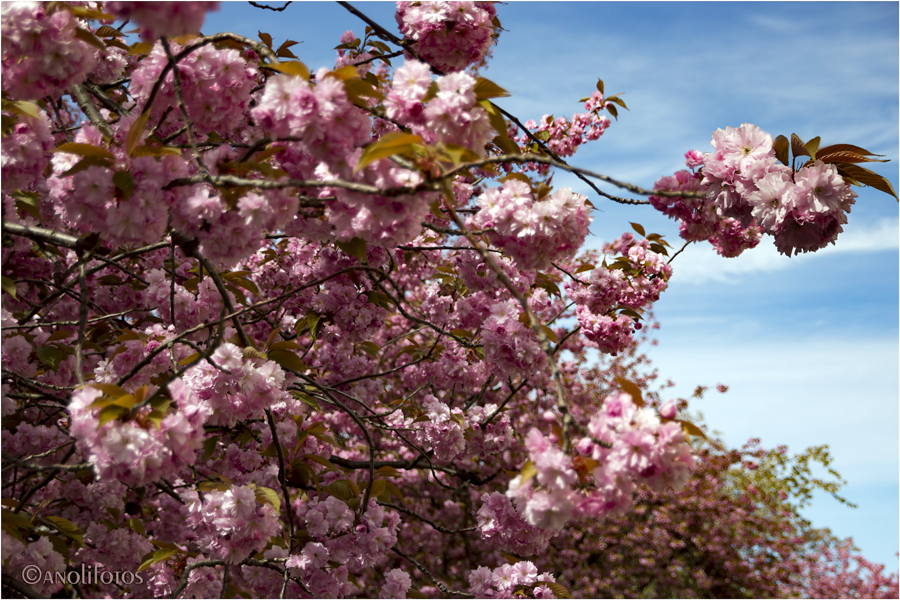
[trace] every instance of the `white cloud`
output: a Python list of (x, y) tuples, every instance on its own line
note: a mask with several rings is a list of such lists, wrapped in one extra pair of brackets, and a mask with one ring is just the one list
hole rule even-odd
[(675, 271), (673, 277), (678, 283), (701, 284), (713, 281), (729, 283), (738, 283), (742, 276), (780, 271), (802, 265), (810, 261), (845, 253), (877, 252), (897, 249), (900, 245), (900, 223), (897, 219), (885, 218), (873, 225), (848, 227), (835, 244), (813, 253), (803, 254), (789, 258), (778, 253), (769, 236), (765, 236), (758, 246), (736, 258), (722, 258), (707, 244), (695, 244), (688, 247), (673, 263)]
[(678, 343), (661, 335), (661, 345), (652, 350), (651, 358), (662, 374), (675, 378), (677, 387), (664, 393), (665, 397), (689, 396), (697, 384), (710, 385), (721, 382), (731, 387), (724, 396), (712, 391), (703, 400), (691, 402), (690, 409), (703, 411), (708, 426), (721, 431), (728, 445), (739, 446), (750, 437), (762, 437), (764, 446), (769, 447), (784, 443), (796, 452), (813, 445), (829, 444), (839, 472), (856, 484), (872, 484), (896, 478), (898, 470), (898, 349), (897, 340), (845, 339), (810, 339), (787, 343), (730, 343), (729, 339), (704, 339), (705, 344)]

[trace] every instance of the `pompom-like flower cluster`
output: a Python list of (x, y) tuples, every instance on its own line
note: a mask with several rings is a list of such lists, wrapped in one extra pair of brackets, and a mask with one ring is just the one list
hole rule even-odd
[(191, 527), (198, 543), (212, 556), (235, 565), (254, 552), (263, 549), (280, 528), (279, 516), (271, 504), (258, 502), (255, 489), (250, 486), (235, 486), (225, 491), (214, 490), (205, 493), (202, 502), (196, 492), (192, 491), (185, 494), (188, 503), (182, 509), (185, 514), (186, 525)]
[[(205, 46), (192, 52), (178, 63), (185, 108), (194, 125), (195, 134), (206, 135), (214, 131), (223, 136), (229, 135), (244, 127), (248, 119), (247, 110), (250, 103), (250, 92), (257, 82), (257, 72), (255, 67), (247, 63), (239, 51), (232, 49), (217, 49), (211, 46)], [(139, 106), (143, 106), (168, 60), (160, 43), (156, 43), (152, 51), (133, 72), (129, 92), (135, 96)], [(176, 100), (174, 82), (174, 73), (170, 70), (154, 101), (151, 111), (151, 121), (157, 123), (168, 110), (167, 117), (157, 132), (163, 136), (173, 133), (185, 125)], [(173, 54), (177, 54), (182, 48), (173, 42), (170, 46)]]
[[(24, 114), (16, 115), (17, 122), (10, 133), (3, 138), (2, 150), (2, 189), (7, 192), (29, 188), (43, 173), (48, 161), (47, 154), (54, 144), (46, 114), (41, 110), (38, 117), (32, 117)], [(4, 119), (12, 115), (4, 112)]]
[[(600, 519), (610, 514), (620, 514), (629, 507), (636, 485), (644, 483), (657, 492), (667, 488), (679, 489), (685, 484), (694, 466), (694, 459), (680, 424), (669, 420), (663, 423), (651, 409), (638, 409), (628, 394), (620, 394), (607, 399), (600, 414), (594, 416), (587, 427), (592, 437), (584, 437), (575, 445), (579, 455), (575, 461), (536, 429), (529, 431), (525, 442), (535, 472), (521, 474), (511, 481), (507, 493), (527, 522), (539, 528), (559, 530), (572, 518)], [(578, 490), (579, 482), (591, 485), (588, 489)]]
[(616, 315), (609, 312), (619, 307), (638, 310), (646, 307), (659, 299), (661, 293), (667, 288), (672, 272), (672, 267), (666, 263), (664, 256), (650, 249), (650, 242), (646, 239), (637, 241), (631, 233), (625, 233), (617, 240), (603, 249), (608, 253), (619, 253), (627, 264), (614, 268), (598, 266), (591, 271), (587, 287), (574, 282), (566, 282), (565, 288), (577, 305), (576, 312), (580, 324), (586, 337), (597, 344), (601, 351), (615, 355), (629, 345), (632, 339), (632, 331), (635, 327), (632, 317), (620, 314)]
[(497, 232), (491, 234), (492, 241), (516, 260), (521, 269), (549, 269), (554, 261), (572, 257), (585, 239), (591, 220), (584, 196), (574, 193), (568, 188), (563, 188), (542, 199), (537, 199), (527, 183), (517, 180), (509, 180), (498, 188), (491, 188), (477, 199), (481, 209), (471, 221), (476, 228), (492, 228)]
[[(118, 146), (113, 146), (115, 165), (106, 166), (96, 165), (67, 174), (83, 157), (68, 153), (55, 153), (51, 160), (54, 175), (48, 180), (49, 194), (57, 213), (66, 224), (81, 232), (103, 231), (107, 239), (116, 244), (150, 243), (159, 239), (165, 231), (167, 220), (165, 209), (173, 205), (183, 192), (179, 190), (163, 190), (164, 186), (174, 178), (188, 175), (186, 163), (181, 157), (169, 155), (158, 158), (145, 156), (127, 159)], [(96, 146), (99, 153), (106, 150), (100, 131), (91, 125), (84, 125), (75, 137), (76, 142)], [(131, 185), (127, 196), (116, 182), (117, 168), (129, 171)], [(123, 118), (115, 135), (123, 137), (134, 117)]]
[[(534, 585), (539, 582), (554, 583), (556, 578), (550, 573), (539, 573), (537, 568), (531, 561), (519, 561), (514, 564), (506, 564), (492, 570), (487, 567), (482, 566), (470, 572), (467, 577), (472, 592), (476, 597), (483, 598), (495, 597), (500, 598), (513, 597), (513, 592), (520, 588)], [(556, 597), (547, 585), (538, 585), (533, 590), (533, 598), (552, 598)]]
[(70, 433), (77, 439), (79, 447), (95, 468), (101, 479), (117, 479), (128, 485), (142, 485), (176, 475), (181, 468), (193, 463), (196, 451), (201, 447), (204, 435), (203, 427), (209, 411), (180, 379), (168, 383), (168, 389), (178, 410), (167, 414), (157, 426), (147, 418), (150, 407), (143, 410), (133, 419), (126, 421), (114, 419), (100, 425), (101, 407), (92, 405), (104, 392), (94, 387), (86, 387), (73, 394), (69, 407), (71, 418)]
[(462, 146), (480, 155), (484, 155), (484, 147), (496, 134), (491, 125), (488, 114), (478, 104), (474, 89), (477, 81), (468, 74), (460, 72), (440, 77), (436, 80), (437, 92), (427, 105), (423, 103), (432, 82), (429, 65), (409, 59), (404, 65), (396, 70), (393, 85), (386, 97), (385, 104), (388, 117), (411, 127), (414, 133), (421, 136), (425, 142), (431, 144), (440, 142)]
[(532, 331), (519, 320), (521, 308), (516, 300), (508, 300), (491, 306), (491, 314), (484, 322), (482, 336), (486, 359), (503, 373), (509, 375), (531, 373), (545, 365), (546, 357)]
[(233, 426), (237, 421), (253, 418), (260, 418), (263, 410), (282, 399), (286, 395), (283, 391), (285, 376), (284, 372), (278, 364), (273, 361), (267, 361), (256, 364), (259, 359), (244, 360), (242, 348), (230, 343), (224, 343), (217, 348), (212, 357), (217, 366), (228, 371), (224, 372), (204, 361), (185, 373), (184, 379), (198, 396), (207, 402), (212, 411), (209, 421), (210, 425)]
[(35, 2), (8, 2), (3, 4), (0, 20), (2, 24), (2, 69), (3, 91), (14, 99), (35, 99), (64, 92), (71, 86), (82, 83), (95, 65), (94, 48), (76, 37), (77, 22), (70, 12), (59, 7), (50, 14), (47, 9), (49, 4)]
[(205, 18), (206, 12), (218, 10), (220, 2), (214, 1), (173, 1), (151, 2), (114, 1), (105, 3), (104, 7), (107, 13), (122, 19), (131, 19), (141, 26), (140, 36), (146, 41), (162, 36), (172, 37), (199, 32)]
[[(779, 252), (786, 254), (814, 251), (834, 243), (857, 195), (838, 173), (835, 165), (812, 160), (795, 172), (776, 159), (772, 138), (754, 125), (744, 124), (737, 128), (718, 129), (713, 135), (714, 152), (703, 155), (702, 178), (684, 170), (658, 181), (655, 189), (706, 191), (706, 199), (651, 197), (651, 204), (666, 214), (681, 220), (682, 237), (689, 240), (709, 239), (723, 256), (736, 256), (745, 248), (754, 246), (761, 230), (772, 235)], [(696, 150), (686, 154), (688, 167), (694, 168), (700, 165)]]
[(413, 48), (419, 56), (442, 72), (460, 71), (471, 65), (479, 65), (488, 56), (495, 37), (495, 23), (496, 11), (492, 2), (435, 2), (401, 1), (397, 3), (396, 19), (401, 32), (406, 39), (415, 41)]

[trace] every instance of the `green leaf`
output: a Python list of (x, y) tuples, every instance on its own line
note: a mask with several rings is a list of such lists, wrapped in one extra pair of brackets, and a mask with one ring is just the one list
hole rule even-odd
[(889, 160), (883, 160), (871, 158), (851, 151), (839, 151), (828, 153), (827, 155), (823, 155), (820, 150), (818, 159), (827, 163), (835, 163), (844, 162), (849, 163), (872, 162), (889, 162)]
[(81, 27), (77, 27), (75, 30), (75, 37), (80, 40), (100, 50), (101, 52), (106, 53), (107, 49), (106, 45), (93, 33)]
[(43, 520), (51, 523), (58, 531), (80, 542), (83, 542), (83, 532), (72, 522), (64, 518), (56, 516), (49, 516), (47, 517), (43, 517)]
[(358, 237), (354, 237), (350, 241), (346, 242), (337, 241), (335, 244), (348, 255), (355, 257), (362, 261), (366, 259), (366, 253), (367, 245), (365, 241)]
[(366, 341), (359, 344), (360, 348), (373, 358), (377, 358), (380, 351), (380, 347), (376, 344), (370, 341)]
[(422, 143), (422, 138), (416, 135), (400, 132), (392, 132), (383, 136), (377, 141), (371, 144), (364, 149), (358, 163), (354, 168), (354, 172), (358, 171), (377, 160), (395, 155), (409, 153), (418, 145)]
[(271, 69), (283, 74), (300, 78), (308, 81), (310, 74), (308, 67), (303, 63), (299, 61), (289, 61), (285, 62), (270, 63), (264, 67), (270, 69)]
[(181, 149), (167, 146), (159, 146), (141, 145), (134, 149), (132, 156), (134, 158), (146, 156), (159, 157), (169, 155), (181, 156), (182, 152)]
[(319, 412), (320, 408), (316, 400), (312, 397), (305, 393), (301, 392), (294, 392), (293, 397), (298, 399), (302, 401), (314, 411)]
[(132, 195), (135, 185), (133, 177), (131, 173), (126, 171), (117, 171), (113, 176), (112, 180), (116, 188), (122, 191), (125, 199), (128, 200)]
[(391, 308), (392, 304), (390, 298), (386, 295), (382, 293), (374, 291), (366, 291), (367, 302), (388, 310)]
[(816, 152), (818, 148), (820, 141), (820, 137), (818, 136), (806, 142), (804, 146), (812, 160), (815, 161), (816, 159)]
[(112, 167), (113, 163), (106, 159), (93, 157), (86, 157), (81, 160), (72, 167), (58, 176), (61, 177), (67, 177), (95, 166), (106, 168)]
[(344, 87), (349, 101), (357, 106), (368, 107), (368, 103), (363, 98), (373, 98), (377, 101), (383, 100), (384, 96), (372, 83), (367, 80), (359, 78), (353, 78), (344, 81)]
[(137, 572), (140, 572), (148, 568), (152, 565), (166, 560), (181, 550), (178, 548), (161, 548), (144, 556), (140, 565), (138, 568)]
[(138, 42), (129, 46), (129, 55), (147, 55), (151, 53), (153, 48), (153, 44), (146, 42)]
[(506, 97), (510, 94), (504, 89), (493, 82), (485, 78), (478, 78), (474, 87), (474, 91), (477, 101), (483, 100), (496, 97)]
[(126, 143), (125, 147), (127, 155), (131, 157), (148, 123), (150, 116), (149, 112), (144, 112), (137, 118), (130, 128), (126, 136)]
[(519, 485), (520, 487), (533, 478), (537, 475), (537, 469), (533, 463), (529, 458), (523, 466), (519, 474), (520, 478), (520, 482)]
[(659, 254), (663, 255), (668, 256), (668, 252), (665, 247), (661, 244), (657, 243), (652, 243), (650, 246), (650, 250)]
[(49, 366), (52, 370), (57, 371), (60, 363), (65, 359), (66, 355), (58, 346), (52, 345), (42, 346), (36, 349), (36, 353), (39, 360), (42, 364)]
[(11, 295), (15, 300), (17, 291), (16, 285), (12, 279), (6, 276), (0, 276), (2, 279), (2, 290)]
[(40, 213), (40, 200), (36, 192), (18, 190), (9, 194), (16, 199), (16, 207), (20, 210), (35, 217), (37, 220), (42, 221), (42, 217)]
[(290, 40), (286, 40), (276, 51), (276, 56), (280, 57), (289, 58), (297, 58), (289, 49), (291, 47), (298, 44), (298, 42)]
[(597, 90), (602, 94), (604, 94), (604, 83), (602, 79), (598, 79), (598, 81), (596, 85)]
[(275, 349), (268, 352), (268, 359), (273, 361), (285, 368), (293, 371), (302, 372), (306, 371), (306, 367), (298, 356), (293, 352), (289, 350), (279, 349)]
[(106, 383), (99, 383), (93, 382), (88, 385), (104, 392), (105, 395), (116, 398), (129, 393), (126, 390), (118, 385)]
[(474, 151), (459, 145), (445, 143), (440, 145), (440, 152), (442, 156), (447, 158), (452, 162), (454, 166), (458, 166), (462, 163), (478, 160), (480, 158)]
[(60, 152), (73, 154), (84, 157), (102, 158), (111, 161), (115, 161), (115, 156), (107, 149), (91, 144), (83, 143), (69, 142), (61, 145), (53, 150), (52, 153)]
[(373, 497), (377, 497), (382, 495), (386, 489), (386, 481), (382, 479), (377, 479), (373, 482), (372, 489), (369, 496)]
[(595, 269), (595, 265), (588, 263), (584, 263), (577, 268), (574, 273), (577, 274)]
[(632, 398), (633, 403), (639, 407), (643, 407), (644, 403), (641, 390), (637, 385), (621, 377), (617, 376), (615, 379), (623, 391), (629, 394)]
[[(272, 343), (269, 347), (270, 350), (298, 350), (302, 348), (295, 342), (293, 341), (281, 341), (279, 342)], [(278, 330), (273, 330), (276, 332)]]
[(260, 291), (255, 283), (251, 280), (234, 273), (227, 273), (222, 275), (222, 279), (251, 292), (257, 296), (261, 297)]
[(399, 488), (392, 482), (386, 481), (385, 485), (388, 491), (395, 497), (399, 500), (404, 500), (405, 498)]
[(131, 517), (126, 522), (126, 526), (140, 535), (145, 535), (146, 531), (142, 523), (138, 519)]
[(17, 114), (26, 115), (35, 118), (40, 118), (39, 108), (37, 104), (29, 101), (12, 101), (4, 98), (2, 101), (2, 109)]
[(554, 331), (550, 328), (545, 325), (541, 324), (540, 326), (542, 330), (547, 337), (549, 339), (553, 342), (557, 344), (559, 343), (558, 339)]
[(336, 497), (341, 500), (347, 501), (356, 497), (353, 493), (350, 484), (348, 480), (344, 479), (332, 483), (327, 486), (323, 487), (323, 490)]
[(196, 361), (200, 358), (200, 353), (194, 353), (179, 361), (178, 366), (186, 365)]
[(614, 117), (617, 121), (618, 112), (615, 106), (611, 104), (610, 104), (606, 106), (606, 108)]
[(70, 549), (68, 544), (68, 540), (58, 535), (48, 535), (47, 537), (51, 543), (54, 550), (58, 552), (64, 559), (68, 563), (70, 559)]
[(79, 6), (72, 6), (64, 3), (60, 3), (60, 7), (70, 12), (75, 16), (84, 19), (90, 19), (114, 21), (115, 17), (97, 10)]
[(114, 28), (107, 25), (103, 25), (95, 32), (97, 36), (102, 37), (124, 37), (124, 34)]
[(614, 95), (607, 98), (606, 100), (614, 103), (627, 110), (629, 110), (628, 109), (625, 103), (618, 95)]
[(322, 315), (314, 313), (309, 313), (306, 318), (307, 324), (313, 341), (317, 341), (316, 340), (323, 324)]
[(787, 138), (783, 135), (779, 135), (773, 142), (773, 147), (775, 151), (776, 158), (784, 165), (789, 165), (789, 143)]
[(692, 423), (688, 421), (680, 419), (675, 419), (675, 421), (681, 424), (684, 430), (687, 434), (697, 436), (702, 438), (707, 439), (705, 434), (699, 427)]
[(255, 492), (257, 502), (270, 504), (275, 508), (275, 512), (280, 515), (281, 501), (277, 493), (269, 487), (256, 487)]
[(269, 360), (267, 353), (261, 351), (251, 346), (248, 346), (243, 349), (243, 357), (246, 358)]
[(327, 459), (325, 457), (314, 454), (304, 454), (302, 457), (303, 459), (312, 461), (322, 466), (330, 471), (337, 471), (337, 467)]
[(635, 319), (642, 320), (642, 316), (634, 310), (627, 308), (623, 308), (619, 310), (619, 314), (629, 316)]
[(566, 587), (560, 584), (555, 582), (538, 581), (533, 585), (544, 585), (551, 589), (555, 596), (559, 598), (569, 599), (573, 598)]
[(101, 427), (108, 422), (119, 418), (128, 414), (129, 410), (121, 406), (111, 404), (102, 409), (101, 410), (98, 417), (99, 421), (98, 428)]
[(220, 440), (220, 436), (213, 436), (206, 439), (203, 444), (203, 453), (204, 459), (209, 459), (212, 455), (217, 447), (218, 443)]

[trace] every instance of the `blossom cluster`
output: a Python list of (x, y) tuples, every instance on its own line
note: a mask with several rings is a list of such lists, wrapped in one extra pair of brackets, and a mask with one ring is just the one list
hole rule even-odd
[[(611, 124), (610, 118), (599, 113), (606, 103), (601, 92), (593, 92), (592, 96), (584, 103), (589, 112), (574, 114), (570, 120), (563, 117), (554, 117), (550, 115), (544, 115), (538, 123), (531, 119), (524, 124), (535, 137), (542, 140), (556, 154), (562, 157), (572, 156), (582, 144), (599, 139)], [(525, 149), (533, 140), (524, 132), (513, 139)], [(536, 165), (537, 170), (545, 169), (546, 165)]]
[[(32, 187), (43, 173), (48, 162), (47, 155), (54, 143), (46, 113), (40, 111), (36, 117), (25, 115), (18, 115), (10, 133), (3, 138), (2, 151), (2, 184), (2, 190), (7, 193)], [(13, 114), (3, 111), (4, 119), (13, 117)]]
[[(100, 164), (87, 161), (87, 168), (78, 167), (87, 158), (71, 153), (55, 153), (52, 157), (53, 176), (48, 179), (49, 195), (56, 213), (66, 225), (83, 233), (100, 230), (105, 231), (112, 244), (150, 243), (161, 238), (167, 224), (167, 215), (161, 209), (175, 205), (183, 196), (183, 190), (166, 190), (165, 185), (175, 178), (189, 174), (187, 164), (180, 156), (165, 156), (158, 159), (151, 156), (127, 158), (120, 148), (114, 146), (112, 151), (105, 150), (102, 135), (93, 125), (84, 125), (75, 137), (75, 142), (95, 147), (95, 152), (110, 154), (114, 160)], [(121, 172), (128, 172), (131, 185), (127, 185), (127, 195), (117, 177)], [(122, 119), (126, 122), (116, 131), (120, 138), (124, 138), (128, 125), (134, 119)]]
[(597, 266), (592, 269), (586, 286), (576, 281), (566, 283), (565, 288), (577, 306), (577, 316), (587, 338), (596, 344), (601, 351), (615, 355), (630, 344), (632, 331), (639, 326), (630, 315), (613, 312), (618, 308), (625, 308), (634, 311), (642, 310), (658, 300), (662, 292), (666, 289), (673, 270), (663, 255), (650, 249), (651, 244), (648, 239), (636, 240), (631, 233), (626, 233), (603, 249), (608, 253), (621, 255), (612, 266)]
[(396, 20), (405, 39), (415, 42), (412, 46), (420, 57), (443, 72), (460, 71), (471, 65), (480, 65), (488, 57), (496, 36), (496, 10), (491, 2), (472, 1), (456, 2), (434, 2), (398, 1), (397, 5)]
[(680, 220), (681, 236), (690, 241), (709, 239), (723, 256), (735, 256), (747, 248), (755, 246), (762, 231), (774, 237), (776, 248), (785, 255), (818, 250), (834, 242), (841, 231), (857, 195), (838, 173), (836, 166), (819, 160), (809, 161), (796, 171), (776, 158), (772, 137), (750, 123), (736, 128), (718, 129), (713, 135), (714, 152), (703, 155), (702, 164), (696, 150), (687, 154), (686, 161), (691, 169), (703, 165), (699, 174), (682, 171), (658, 181), (655, 189), (674, 191), (705, 191), (705, 198), (675, 198), (651, 196), (651, 203), (664, 213)]
[(169, 382), (168, 389), (178, 410), (162, 416), (156, 424), (151, 421), (152, 408), (148, 406), (129, 420), (112, 419), (100, 424), (100, 415), (105, 406), (96, 404), (104, 395), (103, 391), (95, 387), (86, 387), (73, 394), (69, 407), (71, 417), (70, 432), (77, 440), (80, 447), (101, 478), (119, 480), (129, 485), (144, 485), (175, 474), (185, 466), (191, 464), (203, 441), (203, 426), (207, 419), (208, 410), (181, 380)]
[(78, 22), (71, 12), (60, 6), (50, 12), (50, 4), (38, 2), (10, 2), (3, 5), (0, 21), (2, 25), (2, 65), (3, 91), (13, 99), (28, 100), (61, 93), (73, 86), (82, 83), (96, 65), (95, 49), (77, 37)]
[(487, 567), (480, 567), (470, 572), (467, 577), (472, 591), (476, 597), (485, 598), (513, 598), (516, 591), (523, 588), (534, 586), (533, 593), (533, 598), (555, 598), (556, 596), (548, 586), (543, 584), (556, 582), (552, 574), (548, 573), (539, 573), (537, 568), (531, 561), (519, 561), (515, 563), (503, 565), (493, 570)]
[(563, 188), (543, 198), (537, 198), (529, 184), (512, 178), (499, 187), (487, 190), (478, 199), (478, 204), (481, 209), (472, 220), (473, 226), (482, 229), (492, 228), (491, 241), (516, 260), (521, 269), (549, 269), (553, 262), (572, 257), (586, 237), (591, 220), (584, 196), (574, 193), (568, 188)]
[(638, 408), (627, 393), (605, 399), (602, 412), (594, 416), (588, 424), (589, 437), (582, 437), (575, 445), (579, 455), (574, 459), (559, 448), (536, 428), (530, 430), (524, 441), (535, 473), (522, 473), (510, 481), (507, 493), (527, 522), (539, 528), (559, 530), (571, 519), (601, 519), (611, 514), (621, 514), (628, 509), (637, 485), (644, 484), (655, 490), (679, 489), (686, 483), (695, 462), (681, 425), (670, 420), (663, 422), (650, 408)]
[(199, 32), (205, 18), (206, 12), (218, 10), (220, 2), (214, 1), (162, 1), (149, 4), (145, 2), (119, 1), (104, 2), (104, 7), (108, 14), (120, 19), (131, 19), (140, 26), (140, 35), (146, 42), (162, 36), (173, 37)]
[(214, 490), (203, 493), (202, 501), (196, 491), (185, 493), (187, 501), (183, 509), (185, 523), (189, 526), (193, 540), (212, 556), (232, 564), (240, 563), (253, 552), (263, 549), (280, 528), (279, 517), (272, 504), (258, 501), (255, 489), (249, 486), (235, 486), (225, 490)]
[(476, 79), (463, 72), (449, 74), (436, 78), (437, 93), (426, 103), (432, 82), (431, 70), (428, 64), (408, 59), (394, 74), (393, 84), (385, 99), (386, 114), (391, 119), (410, 127), (414, 133), (421, 136), (426, 143), (432, 144), (440, 142), (464, 147), (480, 155), (484, 155), (484, 147), (496, 134), (484, 109), (478, 104), (475, 92)]
[(204, 360), (184, 374), (184, 380), (194, 393), (207, 404), (211, 412), (208, 420), (211, 425), (233, 426), (237, 421), (253, 418), (260, 418), (264, 409), (283, 399), (285, 375), (281, 367), (273, 361), (263, 361), (259, 359), (244, 360), (243, 351), (238, 346), (226, 342), (219, 346), (212, 356), (213, 365)]
[[(204, 140), (213, 131), (224, 137), (245, 128), (251, 100), (250, 92), (258, 84), (258, 74), (254, 65), (247, 62), (237, 49), (220, 49), (207, 45), (194, 50), (177, 63), (184, 107), (193, 125), (195, 135)], [(175, 72), (169, 70), (154, 100), (150, 113), (152, 122), (161, 124), (155, 129), (162, 136), (173, 134), (186, 125), (176, 101)], [(162, 43), (157, 41), (152, 51), (132, 73), (129, 90), (140, 106), (144, 106), (168, 62)], [(171, 53), (178, 54), (182, 47), (170, 42)], [(142, 11), (155, 12), (154, 8)], [(171, 3), (179, 7), (183, 3)], [(189, 2), (184, 4), (207, 4)]]

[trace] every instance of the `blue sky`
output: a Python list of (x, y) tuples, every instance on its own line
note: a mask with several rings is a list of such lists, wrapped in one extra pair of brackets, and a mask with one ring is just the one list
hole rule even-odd
[[(645, 187), (683, 167), (682, 156), (689, 149), (708, 151), (713, 130), (752, 122), (769, 133), (822, 138), (822, 143), (854, 143), (892, 160), (872, 167), (900, 189), (898, 125), (898, 3), (865, 3), (575, 3), (515, 2), (497, 7), (504, 30), (489, 68), (481, 73), (515, 94), (497, 103), (525, 120), (549, 114), (570, 116), (581, 108), (577, 100), (593, 91), (597, 78), (604, 78), (607, 93), (622, 92), (629, 107), (599, 140), (582, 148), (570, 162)], [(815, 254), (789, 258), (779, 255), (767, 241), (736, 259), (719, 258), (708, 246), (693, 245), (675, 260), (671, 286), (654, 308), (662, 327), (650, 356), (662, 376), (676, 381), (675, 395), (688, 395), (696, 385), (729, 384), (727, 395), (713, 393), (693, 406), (733, 446), (758, 435), (768, 447), (786, 443), (792, 451), (829, 443), (837, 469), (849, 482), (842, 493), (860, 507), (854, 511), (823, 495), (804, 513), (814, 524), (855, 540), (866, 556), (896, 570), (899, 545), (898, 371), (898, 270), (898, 206), (895, 199), (866, 187), (860, 194), (837, 245)], [(349, 28), (361, 35), (365, 25), (334, 3), (295, 3), (279, 14), (228, 1), (208, 16), (203, 32), (232, 31), (255, 38), (258, 30), (271, 34), (277, 44), (288, 38), (302, 43), (291, 50), (312, 69), (332, 66), (340, 34)], [(588, 245), (595, 247), (629, 229), (628, 221), (637, 221), (678, 245), (676, 225), (648, 207), (623, 207), (597, 197), (579, 181), (559, 173), (554, 182), (587, 194), (597, 208)], [(393, 3), (357, 3), (365, 13), (396, 33)]]

